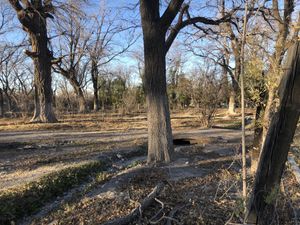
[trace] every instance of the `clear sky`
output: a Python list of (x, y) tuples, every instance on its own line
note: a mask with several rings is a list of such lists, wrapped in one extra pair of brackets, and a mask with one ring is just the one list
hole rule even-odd
[[(138, 25), (140, 24), (138, 0), (90, 0), (89, 6), (82, 9), (88, 14), (98, 14), (104, 7), (111, 11), (111, 13), (117, 15), (115, 18), (127, 24), (128, 26), (133, 24)], [(133, 76), (133, 82), (140, 82), (137, 72), (137, 67), (138, 63), (136, 59), (135, 55), (142, 55), (142, 47), (143, 49), (141, 34), (141, 28), (139, 27), (135, 29), (135, 35), (139, 36), (139, 38), (135, 44), (135, 45), (130, 48), (130, 51), (124, 54), (111, 63), (110, 67), (119, 68), (117, 67), (123, 66), (134, 71)], [(203, 64), (203, 60), (186, 51), (188, 50), (180, 44), (185, 41), (185, 38), (191, 38), (184, 35), (179, 35), (177, 39), (170, 50), (170, 53), (167, 57), (167, 62), (175, 55), (174, 52), (182, 52), (181, 56), (185, 61), (183, 70), (187, 72), (194, 69), (196, 67)], [(191, 3), (191, 15), (199, 15), (209, 17), (215, 16), (215, 9), (210, 5), (215, 5), (217, 0), (204, 1), (198, 0), (193, 0)], [(16, 18), (10, 22), (11, 30), (4, 35), (0, 35), (0, 44), (7, 42), (13, 42), (18, 44), (25, 38), (25, 34)], [(122, 44), (125, 39), (122, 33), (114, 40)], [(203, 38), (197, 42), (197, 45), (204, 46), (208, 44)], [(300, 0), (296, 0), (296, 12), (300, 7)], [(7, 0), (0, 0), (1, 7), (7, 4)], [(161, 14), (165, 10), (165, 5), (163, 5), (161, 9)], [(59, 23), (59, 21), (56, 17), (53, 22), (55, 23)], [(279, 1), (281, 7), (283, 1)], [(187, 28), (183, 31), (189, 31)]]

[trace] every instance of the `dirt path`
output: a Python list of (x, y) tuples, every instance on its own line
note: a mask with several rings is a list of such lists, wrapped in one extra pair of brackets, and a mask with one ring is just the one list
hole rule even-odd
[[(13, 131), (1, 132), (0, 135), (0, 143), (27, 143), (39, 141), (57, 141), (76, 141), (80, 140), (85, 141), (120, 141), (146, 137), (147, 135), (146, 130), (142, 129), (129, 131), (121, 132), (110, 132), (96, 131), (90, 132), (82, 131), (84, 132), (70, 131), (57, 131), (59, 132), (51, 131), (21, 131), (17, 132)], [(239, 137), (241, 131), (232, 129), (216, 129), (200, 129), (178, 130), (173, 131), (174, 135), (193, 137), (205, 136), (216, 137), (220, 136), (224, 138), (228, 138)]]
[[(89, 204), (91, 208), (98, 207), (99, 212), (110, 211), (111, 210), (102, 208), (108, 202), (122, 201), (128, 198), (129, 192), (130, 192), (128, 188), (132, 185), (131, 182), (139, 177), (145, 178), (145, 174), (159, 178), (159, 176), (166, 175), (166, 179), (174, 185), (178, 182), (188, 179), (201, 179), (218, 170), (224, 165), (230, 164), (237, 160), (240, 160), (240, 156), (236, 150), (237, 143), (233, 140), (236, 140), (236, 135), (226, 136), (227, 139), (220, 138), (219, 136), (211, 137), (213, 139), (213, 143), (209, 143), (208, 139), (202, 139), (205, 143), (182, 146), (175, 146), (176, 158), (170, 165), (154, 167), (148, 166), (145, 164), (139, 165), (132, 168), (125, 169), (121, 169), (110, 179), (102, 185), (92, 190), (71, 203), (76, 209)], [(43, 208), (41, 212), (31, 217), (27, 218), (25, 224), (30, 224), (34, 220), (39, 221), (32, 224), (47, 224), (51, 223), (58, 224), (59, 218), (60, 216), (64, 218), (67, 216), (61, 213), (57, 218), (52, 218), (58, 208), (63, 209), (66, 203), (65, 199), (53, 208), (51, 204)], [(119, 161), (119, 167), (132, 163), (126, 159), (123, 163)], [(47, 223), (41, 222), (43, 218), (46, 218)], [(190, 138), (190, 135), (184, 134), (185, 138)], [(145, 160), (145, 157), (140, 157), (139, 160)], [(199, 136), (192, 136), (200, 140)], [(96, 221), (87, 223), (92, 224)], [(215, 135), (220, 134), (217, 131)], [(190, 132), (194, 134), (198, 132)], [(54, 210), (52, 215), (51, 210)], [(125, 206), (127, 203), (123, 202)]]
[[(53, 131), (25, 131), (19, 132), (9, 131), (0, 133), (0, 190), (13, 187), (19, 185), (38, 179), (47, 174), (64, 168), (96, 159), (103, 155), (113, 152), (118, 153), (125, 151), (135, 150), (145, 145), (147, 135), (146, 130), (141, 130), (140, 129), (123, 132), (97, 132)], [(217, 151), (221, 152), (230, 149), (240, 141), (240, 130), (218, 129), (195, 129), (193, 130), (174, 130), (174, 138), (187, 138), (197, 140), (198, 144), (205, 146), (204, 152)], [(211, 150), (211, 143), (218, 147)], [(226, 147), (223, 147), (224, 143), (226, 143)]]

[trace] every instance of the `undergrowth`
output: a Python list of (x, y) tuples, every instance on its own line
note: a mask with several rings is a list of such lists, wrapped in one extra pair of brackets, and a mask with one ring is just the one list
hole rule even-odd
[(24, 216), (29, 215), (35, 212), (49, 201), (57, 197), (63, 195), (67, 191), (83, 182), (88, 181), (91, 177), (108, 168), (108, 164), (104, 162), (98, 161), (95, 161), (78, 166), (69, 168), (67, 168), (50, 174), (45, 176), (38, 181), (31, 182), (21, 187), (11, 189), (7, 190), (0, 194), (0, 224), (11, 224), (12, 221), (16, 221)]

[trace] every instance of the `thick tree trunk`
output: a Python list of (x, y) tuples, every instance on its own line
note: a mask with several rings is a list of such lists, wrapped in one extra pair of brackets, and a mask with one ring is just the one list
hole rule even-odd
[[(40, 33), (36, 34), (30, 32), (30, 37), (32, 48), (33, 54), (32, 59), (33, 58), (35, 69), (35, 83), (38, 95), (39, 112), (37, 114), (41, 122), (45, 122), (49, 123), (53, 122), (57, 122), (52, 106), (53, 96), (51, 82), (52, 84), (51, 69), (51, 61), (52, 55), (48, 48), (48, 41), (46, 27), (41, 25), (40, 28)], [(44, 22), (40, 22), (44, 24)], [(38, 105), (35, 106), (38, 107)]]
[(34, 84), (34, 114), (31, 120), (29, 121), (32, 122), (41, 122), (40, 115), (40, 109), (39, 96), (38, 89), (36, 84)]
[(236, 111), (235, 98), (236, 95), (234, 91), (231, 91), (230, 93), (228, 105), (228, 114), (230, 115), (235, 114)]
[(158, 26), (154, 24), (153, 27), (143, 27), (144, 35), (144, 49), (145, 71), (145, 77), (144, 81), (148, 111), (148, 163), (157, 162), (170, 162), (173, 154), (173, 148), (172, 133), (168, 101), (166, 83), (166, 69), (165, 54), (166, 50), (165, 43), (165, 36), (164, 32), (160, 31)]
[(39, 0), (34, 0), (30, 3), (27, 1), (22, 1), (22, 4), (18, 1), (9, 0), (10, 3), (16, 11), (19, 20), (22, 25), (24, 30), (29, 34), (32, 50), (33, 51), (25, 51), (26, 54), (33, 59), (35, 70), (35, 84), (37, 88), (39, 96), (39, 117), (41, 122), (56, 122), (57, 120), (53, 111), (52, 104), (52, 89), (51, 84), (52, 80), (51, 73), (51, 61), (53, 57), (52, 53), (48, 49), (49, 40), (47, 34), (47, 17), (52, 16), (48, 13), (46, 13), (43, 2)]
[(271, 125), (267, 134), (262, 151), (254, 184), (252, 195), (249, 204), (249, 209), (246, 222), (262, 224), (269, 224), (271, 216), (270, 214), (274, 213), (274, 203), (276, 199), (274, 196), (278, 190), (290, 146), (299, 120), (300, 104), (300, 45), (298, 41), (290, 50), (288, 57), (286, 74), (282, 78), (280, 92), (280, 105), (272, 120)]

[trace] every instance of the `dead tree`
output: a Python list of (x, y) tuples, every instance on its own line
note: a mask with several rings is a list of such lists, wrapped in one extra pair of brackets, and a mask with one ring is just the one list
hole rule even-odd
[(256, 175), (252, 194), (249, 205), (247, 219), (249, 223), (269, 224), (270, 214), (274, 212), (274, 195), (279, 189), (280, 182), (286, 162), (289, 149), (299, 120), (300, 106), (300, 43), (299, 41), (291, 47), (288, 54), (287, 65), (285, 69), (285, 73), (281, 81), (279, 94), (280, 96), (280, 105), (272, 120), (262, 151)]
[(40, 0), (24, 1), (21, 4), (19, 0), (8, 0), (16, 12), (19, 20), (22, 25), (25, 32), (29, 35), (31, 47), (31, 51), (27, 50), (24, 52), (33, 60), (35, 69), (34, 74), (35, 85), (38, 99), (34, 116), (31, 121), (36, 122), (36, 121), (45, 122), (56, 122), (57, 120), (53, 111), (52, 104), (52, 97), (53, 95), (51, 85), (52, 80), (51, 73), (51, 61), (53, 56), (48, 47), (49, 41), (47, 34), (47, 18), (54, 18), (50, 13), (53, 11), (51, 0), (44, 2)]

